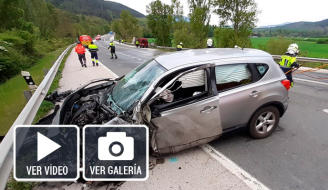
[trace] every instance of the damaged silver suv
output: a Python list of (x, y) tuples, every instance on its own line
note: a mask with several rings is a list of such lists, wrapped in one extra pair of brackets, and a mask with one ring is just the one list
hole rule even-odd
[[(88, 85), (67, 96), (60, 110), (59, 119), (53, 124), (74, 124), (82, 127), (87, 124), (146, 124), (150, 130), (150, 145), (154, 154), (161, 154), (178, 152), (187, 148), (206, 143), (215, 139), (224, 133), (242, 127), (247, 127), (251, 136), (255, 138), (266, 138), (274, 131), (287, 108), (288, 102), (288, 92), (290, 85), (284, 74), (269, 54), (262, 51), (251, 49), (236, 49), (211, 49), (191, 50), (163, 55), (139, 66), (124, 76), (114, 80), (108, 79), (92, 82), (93, 86)], [(50, 96), (53, 101), (61, 99), (59, 94)]]

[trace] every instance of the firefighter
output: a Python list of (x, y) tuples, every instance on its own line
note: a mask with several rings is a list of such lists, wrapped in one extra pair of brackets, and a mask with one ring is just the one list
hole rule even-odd
[(81, 43), (79, 40), (75, 48), (75, 52), (77, 53), (79, 61), (80, 61), (82, 67), (87, 67), (86, 65), (86, 61), (85, 52), (86, 52), (85, 48)]
[(98, 66), (99, 66), (98, 61), (98, 56), (97, 54), (98, 48), (97, 44), (96, 46), (92, 40), (90, 45), (88, 45), (88, 48), (91, 54), (91, 59), (94, 67), (95, 65)]
[(140, 44), (139, 40), (135, 40), (137, 41), (135, 43), (137, 48), (138, 48)]
[(113, 59), (114, 58), (114, 54), (115, 55), (115, 59), (117, 59), (117, 56), (115, 52), (115, 45), (113, 41), (111, 41), (109, 45), (108, 49), (110, 49), (111, 53), (111, 59)]
[(281, 61), (279, 63), (280, 67), (286, 75), (287, 79), (290, 81), (291, 85), (292, 88), (294, 84), (292, 76), (292, 72), (294, 68), (299, 68), (300, 66), (301, 65), (297, 64), (297, 56), (299, 53), (298, 45), (294, 43), (295, 44), (290, 44), (288, 48), (286, 54), (281, 57)]
[(182, 48), (183, 43), (181, 41), (177, 46), (177, 51), (181, 51), (183, 47)]

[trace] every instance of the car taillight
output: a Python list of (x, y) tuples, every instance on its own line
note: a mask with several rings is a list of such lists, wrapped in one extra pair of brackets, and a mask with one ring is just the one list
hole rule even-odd
[(283, 80), (281, 81), (282, 85), (287, 89), (285, 90), (289, 90), (291, 86), (290, 81), (288, 80)]

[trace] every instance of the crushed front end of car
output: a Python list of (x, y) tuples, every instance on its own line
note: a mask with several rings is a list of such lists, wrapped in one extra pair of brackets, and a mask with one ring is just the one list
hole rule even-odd
[(55, 125), (59, 124), (69, 124), (76, 125), (80, 127), (89, 124), (104, 124), (108, 122), (114, 118), (118, 116), (118, 114), (112, 110), (110, 108), (107, 103), (107, 99), (116, 81), (109, 79), (104, 79), (100, 80), (93, 81), (79, 89), (75, 91), (69, 91), (58, 93), (57, 91), (49, 95), (45, 100), (53, 102), (56, 105), (53, 113), (40, 120), (37, 124), (51, 124)]

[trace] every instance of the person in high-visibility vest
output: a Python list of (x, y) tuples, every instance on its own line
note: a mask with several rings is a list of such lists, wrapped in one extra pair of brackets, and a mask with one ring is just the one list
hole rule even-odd
[(115, 50), (115, 45), (113, 41), (111, 42), (110, 43), (108, 49), (110, 49), (111, 53), (111, 59), (115, 58), (114, 57), (114, 55), (116, 60), (117, 58), (117, 56)]
[(75, 52), (77, 53), (79, 61), (80, 61), (82, 67), (87, 67), (86, 65), (86, 61), (85, 52), (86, 52), (85, 48), (81, 43), (79, 40), (78, 43), (75, 48)]
[(286, 53), (284, 54), (286, 55), (282, 55), (281, 60), (279, 63), (280, 67), (285, 74), (287, 78), (290, 82), (291, 83), (291, 87), (293, 87), (294, 84), (292, 76), (292, 72), (294, 68), (299, 68), (300, 66), (297, 62), (297, 56), (299, 53), (298, 45), (296, 44), (291, 44), (288, 48)]
[(181, 41), (177, 46), (177, 51), (181, 51), (183, 47), (182, 48), (183, 43)]
[(98, 46), (93, 43), (93, 40), (89, 46), (88, 44), (88, 48), (91, 54), (91, 59), (94, 67), (95, 65), (98, 66), (99, 66), (98, 61), (98, 57), (97, 53), (98, 49)]
[(137, 41), (135, 43), (137, 48), (138, 48), (140, 44), (139, 40), (135, 40)]

